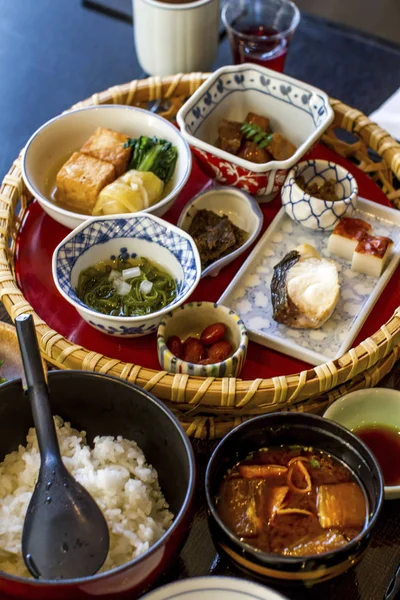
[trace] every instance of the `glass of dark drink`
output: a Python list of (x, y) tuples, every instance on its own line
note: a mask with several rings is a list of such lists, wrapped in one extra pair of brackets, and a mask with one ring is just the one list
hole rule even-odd
[(230, 40), (234, 63), (239, 64), (248, 62), (258, 64), (282, 73), (289, 45), (300, 19), (300, 13), (296, 5), (289, 0), (228, 0), (224, 6), (222, 13), (222, 18)]

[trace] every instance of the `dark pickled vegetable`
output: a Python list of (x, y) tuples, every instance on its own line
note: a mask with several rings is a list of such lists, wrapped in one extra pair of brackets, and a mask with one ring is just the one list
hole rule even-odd
[(191, 222), (188, 232), (193, 238), (198, 248), (203, 269), (220, 258), (232, 252), (241, 246), (246, 239), (247, 233), (234, 225), (226, 215), (221, 216), (211, 211), (204, 209), (197, 211)]

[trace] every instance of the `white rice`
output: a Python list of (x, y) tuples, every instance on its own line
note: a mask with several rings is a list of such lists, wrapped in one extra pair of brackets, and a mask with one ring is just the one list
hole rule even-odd
[[(173, 515), (168, 509), (168, 505), (160, 489), (156, 470), (146, 463), (144, 454), (135, 442), (118, 437), (95, 437), (92, 449), (87, 445), (84, 431), (77, 431), (59, 417), (55, 417), (58, 438), (64, 463), (70, 472), (93, 496), (104, 513), (110, 533), (110, 546), (108, 555), (101, 571), (105, 571), (125, 563), (143, 553), (162, 536), (172, 523)], [(21, 541), (24, 519), (37, 478), (40, 462), (35, 429), (31, 428), (27, 436), (27, 445), (7, 455), (0, 465), (0, 569), (8, 573), (25, 577), (31, 577), (21, 555)]]

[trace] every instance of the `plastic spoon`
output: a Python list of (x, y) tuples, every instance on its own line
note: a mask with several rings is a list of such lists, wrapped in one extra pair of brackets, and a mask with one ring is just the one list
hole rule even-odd
[(41, 459), (41, 464), (37, 482), (26, 514), (22, 537), (22, 552), (25, 563), (34, 577), (48, 579), (70, 579), (93, 575), (101, 567), (107, 555), (109, 546), (109, 532), (103, 513), (88, 492), (69, 474), (62, 461), (54, 424), (42, 363), (32, 316), (22, 315), (16, 318), (16, 327), (27, 385), (27, 389), (35, 425)]

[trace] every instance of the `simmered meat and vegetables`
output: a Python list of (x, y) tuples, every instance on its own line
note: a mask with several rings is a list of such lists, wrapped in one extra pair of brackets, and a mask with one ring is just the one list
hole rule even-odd
[(296, 446), (281, 446), (261, 449), (235, 466), (228, 472), (221, 485), (217, 505), (220, 516), (226, 525), (243, 541), (263, 551), (288, 556), (306, 556), (330, 551), (343, 546), (361, 532), (367, 522), (367, 502), (363, 490), (347, 467), (325, 452), (311, 448)]
[(259, 115), (255, 113), (249, 112), (244, 122), (231, 121), (224, 119), (220, 122), (218, 129), (218, 136), (215, 145), (225, 151), (238, 156), (246, 160), (257, 163), (264, 163), (273, 160), (283, 161), (291, 157), (297, 148), (284, 136), (280, 133), (272, 131), (269, 118)]

